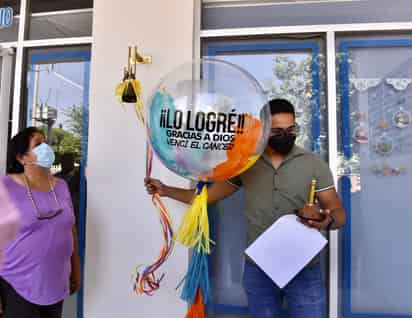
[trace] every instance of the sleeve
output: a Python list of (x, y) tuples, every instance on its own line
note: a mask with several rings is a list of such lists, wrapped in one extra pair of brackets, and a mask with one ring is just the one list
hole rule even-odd
[(319, 158), (316, 158), (316, 179), (317, 181), (316, 192), (321, 192), (335, 187), (334, 182), (333, 175), (329, 167), (326, 162), (325, 162)]
[(233, 186), (238, 189), (240, 189), (241, 188), (243, 184), (242, 183), (241, 175), (237, 175), (239, 176), (236, 176), (225, 181), (229, 184)]
[(0, 265), (1, 267), (2, 252), (7, 243), (15, 238), (18, 232), (19, 226), (19, 214), (11, 200), (9, 196), (6, 188), (0, 179)]

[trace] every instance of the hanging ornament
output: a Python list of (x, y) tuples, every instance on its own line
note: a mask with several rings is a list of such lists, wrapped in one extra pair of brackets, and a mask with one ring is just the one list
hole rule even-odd
[(385, 177), (394, 176), (399, 176), (407, 173), (407, 169), (406, 165), (401, 165), (393, 167), (389, 164), (386, 162), (380, 164), (376, 163), (371, 166), (371, 171), (374, 175), (379, 176), (387, 176)]
[(388, 176), (392, 174), (392, 169), (389, 165), (385, 164), (383, 167), (382, 172), (384, 176)]
[(381, 82), (381, 79), (379, 78), (363, 78), (357, 79), (353, 78), (349, 80), (352, 83), (356, 90), (357, 90), (360, 92), (364, 92), (371, 88), (378, 86)]
[(359, 121), (366, 121), (367, 119), (367, 114), (363, 112), (354, 112), (351, 114), (354, 119), (354, 120)]
[(387, 78), (386, 80), (387, 84), (391, 85), (394, 89), (398, 91), (402, 91), (408, 88), (408, 87), (412, 82), (412, 78)]
[(408, 112), (402, 107), (400, 107), (400, 109), (396, 112), (393, 115), (392, 121), (394, 126), (401, 129), (406, 128), (411, 124), (411, 114)]
[(144, 124), (143, 103), (141, 97), (141, 85), (140, 81), (136, 80), (136, 68), (137, 64), (151, 64), (151, 56), (144, 56), (140, 55), (137, 51), (137, 47), (129, 47), (128, 58), (128, 64), (127, 68), (124, 68), (124, 73), (122, 82), (118, 84), (115, 90), (115, 94), (121, 104), (130, 103), (135, 105), (135, 111), (139, 121)]
[(381, 119), (379, 122), (377, 127), (384, 130), (389, 128), (390, 126), (388, 122), (384, 119)]
[(385, 156), (387, 156), (391, 154), (393, 150), (393, 143), (391, 139), (385, 134), (387, 133), (383, 133), (378, 139), (376, 142), (375, 147), (375, 151), (379, 154)]
[(354, 129), (353, 135), (353, 139), (357, 142), (362, 144), (367, 143), (368, 143), (369, 138), (368, 137), (368, 128), (362, 123)]

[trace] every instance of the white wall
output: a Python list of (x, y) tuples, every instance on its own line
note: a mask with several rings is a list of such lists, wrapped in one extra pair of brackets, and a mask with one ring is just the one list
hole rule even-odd
[[(131, 272), (139, 264), (155, 260), (162, 244), (159, 222), (149, 196), (144, 192), (143, 181), (145, 170), (145, 134), (135, 118), (131, 106), (124, 112), (114, 97), (114, 88), (121, 78), (123, 67), (127, 61), (127, 46), (137, 44), (144, 53), (153, 55), (153, 64), (148, 66), (138, 66), (138, 77), (142, 82), (145, 100), (161, 77), (176, 66), (192, 58), (193, 38), (193, 0), (95, 0), (91, 82), (88, 173), (88, 190), (85, 295), (85, 318), (123, 317), (184, 317), (187, 305), (179, 299), (180, 293), (175, 291), (175, 287), (186, 271), (188, 259), (187, 249), (177, 246), (173, 255), (162, 269), (167, 275), (161, 288), (154, 297), (141, 296), (137, 298), (132, 294)], [(187, 185), (186, 181), (175, 176), (157, 163), (154, 167), (154, 174), (170, 184)], [(177, 226), (186, 206), (169, 201), (165, 201)]]

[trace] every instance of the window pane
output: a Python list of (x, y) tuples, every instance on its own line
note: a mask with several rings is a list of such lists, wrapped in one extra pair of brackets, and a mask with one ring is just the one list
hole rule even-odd
[(55, 38), (78, 37), (83, 36), (91, 36), (92, 32), (92, 21), (93, 11), (88, 11), (86, 12), (80, 12), (59, 14), (35, 16), (31, 17), (29, 33), (29, 39), (32, 40)]
[(363, 0), (361, 1), (306, 1), (284, 1), (275, 5), (271, 1), (267, 1), (267, 5), (247, 6), (217, 6), (210, 3), (203, 6), (202, 15), (202, 29), (209, 29), (232, 28), (251, 27), (283, 26), (292, 25), (313, 25), (330, 24), (353, 23), (373, 23), (396, 22), (410, 21), (410, 14), (412, 7), (412, 2), (409, 0), (398, 0), (394, 1), (382, 0)]
[(9, 7), (1, 5), (0, 8), (0, 43), (3, 42), (8, 42), (17, 41), (18, 36), (18, 32), (19, 18), (15, 16), (18, 14), (16, 13), (13, 8), (13, 15), (9, 15), (12, 13), (7, 9), (11, 7)]
[(93, 8), (93, 0), (57, 0), (59, 1), (53, 0), (31, 0), (31, 13), (45, 12), (54, 11), (69, 10), (80, 9)]
[(412, 132), (411, 128), (412, 74), (412, 38), (408, 36), (383, 35), (379, 36), (371, 35), (367, 37), (338, 38), (339, 88), (340, 114), (339, 112), (341, 164), (339, 168), (339, 174), (343, 175), (342, 197), (347, 207), (347, 221), (343, 234), (343, 249), (342, 306), (345, 317), (366, 316), (387, 317), (391, 316), (406, 317), (412, 315), (412, 305), (409, 298), (412, 279), (410, 272), (412, 258), (410, 252), (410, 226), (412, 219), (410, 212), (411, 201), (410, 189), (407, 185), (411, 183), (410, 163), (412, 159)]

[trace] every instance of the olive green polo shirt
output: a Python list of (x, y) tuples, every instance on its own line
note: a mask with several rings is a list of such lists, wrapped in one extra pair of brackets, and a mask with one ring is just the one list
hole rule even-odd
[(295, 146), (282, 163), (278, 169), (274, 168), (270, 160), (265, 154), (249, 169), (245, 172), (227, 182), (237, 187), (243, 187), (245, 195), (245, 211), (247, 222), (247, 232), (248, 244), (250, 244), (276, 221), (282, 216), (288, 214), (292, 214), (297, 209), (303, 208), (304, 204), (308, 201), (311, 183), (312, 179), (315, 178), (317, 182), (316, 192), (320, 192), (334, 187), (334, 183), (332, 174), (327, 164), (316, 155), (297, 146)]

